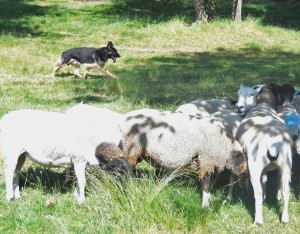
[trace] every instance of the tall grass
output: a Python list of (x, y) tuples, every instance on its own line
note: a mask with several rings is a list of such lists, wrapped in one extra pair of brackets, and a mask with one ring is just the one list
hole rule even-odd
[[(63, 111), (76, 103), (83, 102), (112, 109), (121, 113), (138, 108), (147, 107), (172, 110), (182, 103), (199, 98), (210, 98), (218, 96), (228, 96), (235, 98), (240, 84), (253, 85), (263, 83), (290, 83), (299, 88), (300, 64), (299, 2), (295, 1), (284, 2), (266, 1), (244, 1), (243, 22), (237, 23), (230, 21), (231, 0), (217, 1), (217, 18), (207, 24), (194, 22), (193, 0), (166, 0), (162, 1), (146, 0), (62, 1), (54, 0), (48, 1), (0, 0), (0, 116), (14, 109), (29, 108)], [(220, 183), (221, 175), (215, 180), (211, 205), (208, 210), (201, 210), (201, 191), (195, 176), (178, 172), (166, 175), (161, 179), (155, 179), (153, 168), (143, 163), (138, 165), (139, 174), (128, 181), (121, 181), (105, 173), (96, 174), (92, 169), (88, 169), (87, 204), (78, 205), (72, 195), (74, 186), (64, 184), (64, 169), (52, 170), (40, 167), (27, 161), (22, 173), (22, 196), (20, 200), (8, 203), (5, 199), (4, 170), (0, 170), (0, 233), (298, 233), (300, 206), (292, 191), (290, 211), (291, 222), (284, 226), (280, 221), (281, 203), (264, 202), (264, 214), (265, 222), (263, 226), (252, 226), (254, 211), (253, 203), (243, 191), (236, 189), (234, 202), (222, 205), (227, 189), (227, 181)], [(106, 45), (109, 40), (113, 41), (122, 57), (115, 63), (109, 62), (106, 68), (118, 76), (120, 80), (113, 80), (94, 69), (85, 81), (77, 79), (67, 67), (59, 71), (55, 80), (50, 78), (53, 64), (61, 52), (72, 47)], [(0, 155), (0, 168), (5, 166)]]

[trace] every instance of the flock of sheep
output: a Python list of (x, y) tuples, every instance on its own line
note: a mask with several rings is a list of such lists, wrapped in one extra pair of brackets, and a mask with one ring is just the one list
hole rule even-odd
[(180, 106), (174, 111), (163, 111), (151, 109), (139, 109), (123, 114), (81, 103), (70, 108), (64, 113), (27, 109), (12, 111), (3, 116), (0, 122), (0, 141), (5, 161), (5, 167), (4, 171), (6, 187), (6, 199), (10, 201), (20, 197), (19, 182), (20, 172), (26, 157), (39, 164), (47, 166), (56, 166), (73, 165), (77, 181), (77, 187), (74, 193), (79, 203), (85, 202), (85, 169), (87, 164), (94, 165), (99, 165), (107, 170), (112, 170), (128, 176), (139, 161), (144, 160), (160, 170), (173, 170), (181, 168), (185, 168), (197, 174), (202, 185), (202, 208), (208, 207), (210, 198), (210, 180), (213, 173), (227, 169), (231, 172), (230, 181), (230, 186), (227, 198), (231, 200), (233, 182), (237, 179), (242, 187), (249, 177), (254, 190), (255, 206), (255, 224), (263, 224), (262, 205), (265, 195), (265, 179), (267, 171), (278, 169), (279, 174), (278, 197), (283, 199), (282, 222), (289, 222), (288, 206), (293, 154), (300, 154), (300, 96), (294, 95), (294, 87), (288, 84), (281, 85), (270, 84), (251, 87), (240, 87), (236, 104), (227, 98), (222, 98), (207, 100), (200, 99)]

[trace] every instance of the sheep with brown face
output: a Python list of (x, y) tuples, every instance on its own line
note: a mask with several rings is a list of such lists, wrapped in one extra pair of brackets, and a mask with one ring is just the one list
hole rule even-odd
[(203, 194), (202, 207), (208, 207), (210, 195), (209, 191), (211, 175), (217, 171), (222, 171), (226, 168), (235, 174), (239, 176), (247, 172), (247, 165), (245, 155), (241, 146), (224, 127), (219, 121), (209, 117), (200, 118), (182, 113), (165, 111), (160, 111), (152, 109), (142, 109), (128, 112), (119, 126), (122, 134), (122, 141), (123, 149), (131, 165), (135, 165), (141, 157), (157, 168), (163, 168), (169, 170), (175, 170), (181, 168), (187, 168), (198, 174), (199, 179), (202, 183)]
[(101, 168), (102, 168), (108, 171), (129, 177), (132, 169), (132, 167), (129, 163), (124, 153), (116, 144), (107, 142), (102, 142), (97, 146), (95, 151), (95, 155), (99, 162)]

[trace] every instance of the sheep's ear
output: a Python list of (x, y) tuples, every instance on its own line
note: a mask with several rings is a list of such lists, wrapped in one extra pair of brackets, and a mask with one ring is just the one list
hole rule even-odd
[(258, 86), (254, 86), (253, 88), (256, 93), (259, 93), (261, 89), (264, 85), (256, 85)]
[(107, 164), (109, 161), (107, 158), (102, 155), (100, 156), (96, 156), (99, 162), (105, 164)]

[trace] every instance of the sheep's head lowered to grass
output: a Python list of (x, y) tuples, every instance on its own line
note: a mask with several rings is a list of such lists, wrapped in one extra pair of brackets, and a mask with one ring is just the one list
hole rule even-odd
[(132, 167), (126, 158), (124, 152), (115, 144), (114, 143), (102, 142), (97, 147), (95, 151), (95, 155), (98, 160), (100, 164), (100, 167), (108, 171), (112, 171), (112, 172), (120, 175), (124, 175), (125, 177), (129, 177), (132, 170)]

